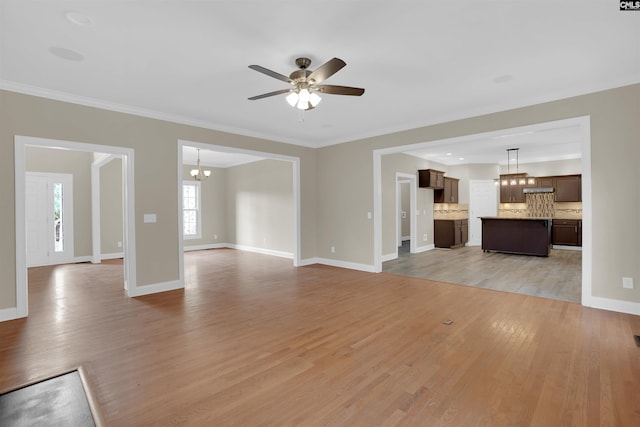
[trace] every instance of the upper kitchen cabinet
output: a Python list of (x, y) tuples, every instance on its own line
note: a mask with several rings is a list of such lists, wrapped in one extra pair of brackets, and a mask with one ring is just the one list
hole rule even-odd
[(565, 176), (558, 176), (554, 177), (555, 199), (556, 202), (581, 202), (581, 175), (567, 175)]
[(419, 186), (421, 188), (444, 189), (444, 172), (432, 169), (428, 169), (424, 170), (418, 170)]
[(444, 177), (444, 188), (440, 190), (436, 189), (434, 192), (434, 203), (449, 203), (458, 204), (458, 189), (459, 179), (448, 177)]
[(550, 176), (546, 176), (548, 177), (537, 177), (535, 178), (536, 182), (538, 188), (550, 188), (554, 187), (554, 177)]
[(499, 186), (500, 184), (500, 203), (526, 203), (526, 197), (523, 191), (525, 188), (534, 187), (536, 186), (536, 182), (535, 178), (529, 178), (524, 172), (519, 174), (508, 174), (500, 175)]

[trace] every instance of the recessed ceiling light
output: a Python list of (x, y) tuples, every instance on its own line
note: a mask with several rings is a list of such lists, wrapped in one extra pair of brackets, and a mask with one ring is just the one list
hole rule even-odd
[(54, 55), (60, 58), (72, 61), (80, 61), (84, 60), (84, 55), (81, 54), (73, 50), (62, 47), (53, 46), (48, 49)]
[(69, 11), (65, 13), (65, 18), (70, 22), (77, 25), (82, 26), (88, 26), (93, 24), (93, 20), (88, 16), (78, 12)]
[(459, 159), (460, 161), (464, 160), (464, 157), (459, 157)]
[(498, 76), (493, 79), (494, 83), (500, 84), (501, 83), (505, 83), (510, 81), (514, 78), (512, 77), (514, 76), (507, 74), (499, 76)]
[(448, 156), (451, 156), (452, 154), (453, 153), (449, 152), (445, 154)]

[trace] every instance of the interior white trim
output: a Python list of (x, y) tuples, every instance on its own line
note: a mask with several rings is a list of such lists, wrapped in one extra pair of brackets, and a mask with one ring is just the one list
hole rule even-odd
[(591, 307), (593, 308), (606, 310), (635, 315), (640, 315), (640, 303), (635, 302), (612, 299), (600, 297), (593, 297), (593, 295), (590, 299)]
[(231, 244), (227, 243), (225, 247), (232, 249), (263, 254), (280, 257), (282, 258), (293, 259), (293, 253), (262, 248), (243, 245)]
[[(410, 232), (410, 253), (415, 253), (417, 246), (417, 180), (416, 175), (398, 172), (396, 172), (396, 199), (399, 206), (400, 202), (399, 199), (400, 193), (399, 183), (409, 183), (410, 191), (410, 205), (409, 210)], [(396, 222), (399, 223), (400, 218), (396, 218)], [(399, 215), (399, 210), (396, 210), (396, 215)], [(396, 255), (398, 254), (398, 250), (396, 247)]]
[(100, 254), (100, 259), (103, 260), (117, 259), (124, 258), (124, 252), (118, 252), (114, 253), (104, 253)]
[(536, 131), (557, 127), (572, 126), (579, 126), (582, 137), (582, 212), (583, 220), (582, 281), (582, 306), (592, 306), (592, 221), (592, 196), (590, 115), (578, 117), (497, 130), (473, 135), (467, 135), (439, 140), (418, 143), (373, 150), (373, 192), (374, 214), (374, 245), (373, 249), (374, 267), (374, 272), (380, 272), (382, 268), (381, 246), (382, 236), (381, 214), (382, 188), (381, 160), (383, 155), (398, 153), (411, 149), (421, 148), (433, 144), (443, 144), (474, 139), (479, 135), (489, 138), (516, 133)]
[(261, 132), (238, 128), (218, 123), (193, 119), (168, 113), (135, 107), (43, 88), (3, 79), (0, 79), (0, 89), (30, 95), (81, 105), (145, 117), (181, 124), (257, 138), (281, 142), (306, 147), (319, 148), (357, 140), (419, 128), (441, 123), (484, 115), (553, 101), (617, 88), (640, 83), (640, 79), (636, 76), (627, 76), (606, 84), (598, 82), (588, 84), (579, 89), (574, 88), (561, 90), (551, 93), (541, 93), (535, 96), (510, 102), (499, 101), (493, 104), (458, 111), (454, 114), (444, 114), (437, 116), (429, 116), (427, 119), (398, 125), (372, 129), (372, 131), (326, 141), (322, 143), (310, 143), (296, 139), (280, 138)]
[[(292, 163), (293, 205), (293, 252), (291, 256), (294, 268), (300, 265), (301, 232), (300, 223), (301, 214), (300, 197), (300, 158), (297, 157), (225, 146), (179, 139), (177, 142), (178, 200), (178, 230), (183, 231), (182, 208), (182, 194), (183, 168), (183, 147), (188, 146), (202, 149), (228, 153), (235, 153), (246, 154), (270, 159), (287, 161)], [(184, 283), (184, 255), (179, 256), (179, 280)], [(183, 254), (185, 250), (184, 240), (182, 232), (179, 233), (179, 254)]]
[(146, 295), (163, 292), (181, 289), (185, 288), (183, 282), (179, 280), (174, 281), (170, 281), (147, 285), (137, 286), (133, 290), (129, 289), (129, 296), (134, 297)]
[(18, 313), (17, 308), (13, 307), (15, 308), (0, 309), (0, 322), (9, 321), (9, 320), (13, 320), (20, 317), (26, 317), (24, 316), (18, 316)]
[(191, 245), (185, 245), (184, 248), (184, 252), (193, 251), (205, 250), (214, 249), (227, 248), (229, 247), (227, 243), (211, 243), (213, 244)]
[(108, 259), (101, 255), (101, 217), (100, 212), (101, 206), (100, 201), (101, 197), (100, 188), (100, 171), (101, 167), (109, 163), (113, 160), (121, 157), (109, 154), (104, 155), (100, 155), (99, 159), (95, 159), (91, 166), (91, 196), (92, 218), (92, 253), (91, 262), (96, 264), (101, 262), (102, 259)]
[(372, 265), (350, 262), (342, 261), (333, 259), (319, 258), (314, 258), (316, 261), (316, 263), (331, 266), (349, 269), (367, 272), (374, 272), (374, 266)]
[(15, 178), (16, 248), (16, 317), (26, 317), (28, 313), (28, 285), (26, 255), (25, 199), (25, 151), (27, 146), (68, 149), (78, 151), (110, 153), (122, 156), (125, 181), (124, 212), (124, 225), (125, 231), (123, 249), (125, 254), (124, 267), (125, 288), (129, 294), (136, 293), (135, 216), (134, 181), (134, 150), (129, 148), (99, 145), (70, 141), (15, 135), (14, 140)]

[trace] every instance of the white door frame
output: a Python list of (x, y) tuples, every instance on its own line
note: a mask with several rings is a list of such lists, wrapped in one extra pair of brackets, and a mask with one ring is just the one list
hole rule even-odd
[[(101, 239), (101, 208), (100, 171), (102, 167), (108, 164), (113, 160), (123, 158), (119, 155), (108, 154), (98, 159), (94, 159), (91, 166), (91, 187), (92, 227), (92, 250), (91, 263), (101, 263), (102, 258)], [(124, 171), (123, 169), (123, 186), (124, 187)], [(122, 193), (124, 195), (125, 191), (123, 187)]]
[(130, 296), (137, 295), (138, 289), (136, 282), (135, 231), (134, 180), (134, 150), (129, 148), (99, 145), (70, 141), (49, 139), (17, 135), (14, 138), (15, 155), (14, 159), (15, 173), (16, 269), (16, 317), (26, 317), (28, 313), (28, 280), (26, 262), (25, 194), (25, 168), (26, 146), (66, 149), (78, 151), (108, 153), (122, 156), (123, 163), (124, 211), (124, 239), (123, 243), (124, 255), (124, 286)]
[[(396, 173), (396, 235), (401, 236), (401, 219), (400, 215), (401, 205), (401, 183), (408, 183), (410, 188), (409, 192), (410, 198), (410, 205), (408, 214), (410, 223), (410, 253), (415, 253), (417, 246), (417, 220), (416, 216), (417, 212), (417, 181), (415, 175), (397, 172)], [(396, 259), (398, 255), (398, 247), (403, 243), (400, 240), (400, 245), (396, 245)]]
[[(63, 208), (63, 215), (64, 221), (63, 225), (64, 247), (65, 248), (62, 254), (52, 253), (53, 248), (51, 244), (50, 237), (47, 238), (47, 262), (43, 264), (30, 264), (27, 258), (27, 264), (30, 268), (32, 266), (53, 265), (74, 262), (74, 238), (73, 183), (73, 175), (67, 173), (25, 172), (25, 180), (28, 176), (44, 178), (50, 181), (56, 181), (64, 183)], [(50, 192), (47, 197), (51, 196)], [(50, 209), (52, 206), (48, 204)]]
[(446, 144), (460, 142), (466, 140), (477, 139), (479, 135), (489, 138), (497, 137), (511, 134), (565, 126), (576, 125), (580, 128), (582, 151), (582, 194), (583, 238), (582, 263), (582, 305), (591, 307), (594, 303), (592, 292), (592, 202), (591, 142), (590, 125), (590, 115), (534, 124), (471, 135), (467, 135), (435, 141), (424, 142), (373, 150), (373, 199), (374, 211), (373, 248), (374, 272), (382, 272), (382, 220), (381, 216), (382, 208), (382, 155), (400, 153), (410, 150), (437, 144)]

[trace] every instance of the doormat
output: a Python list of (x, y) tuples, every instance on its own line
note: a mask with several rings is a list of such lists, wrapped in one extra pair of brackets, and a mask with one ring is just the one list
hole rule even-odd
[(99, 418), (95, 417), (91, 407), (90, 399), (85, 390), (85, 383), (79, 370), (75, 370), (34, 383), (19, 388), (0, 395), (0, 426), (7, 427), (60, 426), (88, 427), (100, 426)]

